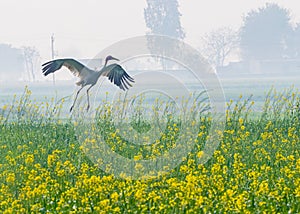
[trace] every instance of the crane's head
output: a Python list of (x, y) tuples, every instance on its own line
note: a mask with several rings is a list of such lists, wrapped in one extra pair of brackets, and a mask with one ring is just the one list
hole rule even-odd
[(110, 55), (108, 55), (105, 60), (105, 66), (109, 60), (115, 60), (119, 61), (120, 60)]

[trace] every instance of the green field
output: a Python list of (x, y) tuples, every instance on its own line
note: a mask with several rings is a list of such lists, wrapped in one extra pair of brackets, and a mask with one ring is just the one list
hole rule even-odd
[[(220, 122), (222, 130), (211, 130), (213, 115), (206, 110), (200, 113), (206, 106), (198, 103), (190, 108), (185, 109), (184, 116), (170, 112), (161, 115), (157, 107), (162, 106), (166, 109), (171, 104), (157, 102), (153, 107), (153, 117), (146, 117), (141, 107), (133, 111), (139, 113), (130, 117), (120, 125), (116, 125), (116, 117), (123, 107), (116, 108), (108, 101), (103, 101), (97, 109), (92, 119), (87, 118), (84, 109), (79, 108), (69, 117), (61, 117), (61, 109), (70, 107), (64, 103), (45, 102), (41, 103), (33, 100), (30, 91), (26, 89), (25, 93), (8, 105), (3, 105), (0, 110), (0, 213), (60, 213), (64, 212), (83, 213), (213, 213), (300, 213), (300, 93), (294, 89), (277, 92), (273, 89), (261, 99), (261, 112), (252, 111), (256, 101), (241, 96), (228, 102), (225, 120)], [(162, 156), (178, 146), (190, 147), (189, 154), (172, 167), (164, 166), (160, 176), (142, 176), (148, 172), (140, 160), (151, 160), (158, 156)], [(114, 165), (105, 164), (96, 155), (102, 147), (101, 138), (111, 151), (131, 160), (134, 165), (132, 170), (141, 174), (138, 180), (127, 174), (114, 171)], [(220, 144), (213, 152), (213, 156), (207, 161), (202, 159), (208, 155), (204, 147), (215, 132), (220, 136)], [(138, 145), (126, 140), (126, 133), (133, 130), (137, 133), (145, 134), (146, 138), (141, 140), (156, 139), (156, 141)], [(165, 125), (158, 137), (149, 130), (155, 126), (160, 117), (164, 117)], [(187, 144), (181, 145), (176, 143), (184, 134)], [(128, 167), (125, 163), (118, 163), (120, 169)]]

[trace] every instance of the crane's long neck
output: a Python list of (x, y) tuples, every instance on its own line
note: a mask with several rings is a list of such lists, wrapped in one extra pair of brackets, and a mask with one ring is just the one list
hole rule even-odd
[(99, 71), (98, 73), (101, 73), (98, 75), (102, 75), (101, 74), (106, 66), (107, 66), (108, 60), (105, 60), (105, 64), (103, 66)]
[(108, 60), (106, 58), (104, 66), (103, 67), (103, 68), (107, 66)]

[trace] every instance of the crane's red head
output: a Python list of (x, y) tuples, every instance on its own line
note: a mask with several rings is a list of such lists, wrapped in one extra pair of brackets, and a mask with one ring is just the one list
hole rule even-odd
[(105, 60), (105, 66), (109, 60), (115, 60), (119, 61), (120, 60), (110, 55), (108, 55)]

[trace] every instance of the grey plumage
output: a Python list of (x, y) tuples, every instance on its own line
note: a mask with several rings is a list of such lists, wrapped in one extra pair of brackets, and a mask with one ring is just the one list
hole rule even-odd
[(68, 68), (72, 73), (80, 79), (76, 84), (81, 87), (77, 92), (75, 99), (71, 107), (70, 111), (72, 111), (78, 95), (82, 88), (88, 85), (91, 85), (87, 90), (87, 98), (88, 102), (87, 111), (90, 107), (89, 98), (89, 91), (97, 82), (100, 76), (106, 76), (113, 83), (123, 90), (127, 90), (135, 80), (130, 76), (128, 74), (120, 65), (115, 63), (108, 65), (107, 64), (109, 60), (119, 60), (111, 56), (107, 56), (105, 60), (105, 64), (100, 71), (96, 71), (91, 69), (79, 62), (73, 59), (68, 58), (66, 59), (58, 59), (47, 62), (42, 65), (43, 66), (42, 71), (45, 76), (55, 72), (64, 66)]

